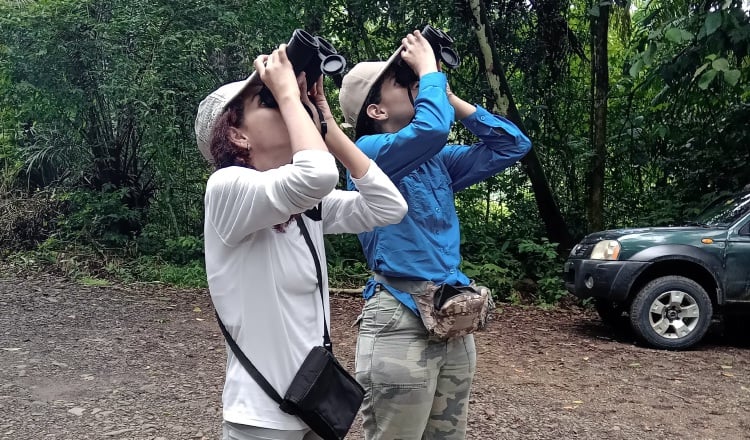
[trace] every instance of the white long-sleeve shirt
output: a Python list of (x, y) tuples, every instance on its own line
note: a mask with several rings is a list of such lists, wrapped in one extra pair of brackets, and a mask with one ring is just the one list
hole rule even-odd
[[(311, 348), (323, 342), (323, 316), (330, 323), (327, 274), (323, 237), (326, 233), (357, 233), (400, 221), (406, 213), (407, 205), (396, 187), (373, 161), (363, 178), (353, 180), (359, 192), (335, 190), (338, 174), (334, 157), (328, 152), (305, 150), (295, 154), (292, 164), (264, 172), (238, 167), (218, 169), (208, 180), (205, 197), (205, 258), (209, 288), (214, 305), (225, 326), (244, 353), (282, 397)], [(281, 411), (276, 403), (253, 380), (227, 346), (226, 377), (223, 394), (223, 417), (229, 422), (281, 430), (298, 430), (307, 427), (302, 421)], [(318, 205), (322, 201), (322, 221), (317, 222), (303, 216), (322, 265), (324, 306), (321, 301), (313, 258), (295, 221), (290, 222), (282, 233), (272, 227), (287, 221), (291, 215), (301, 213)]]

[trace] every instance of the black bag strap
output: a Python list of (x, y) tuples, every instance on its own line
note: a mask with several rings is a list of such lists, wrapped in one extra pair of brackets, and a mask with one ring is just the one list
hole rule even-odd
[(283, 400), (278, 393), (245, 355), (226, 329), (217, 312), (215, 312), (218, 323), (223, 334), (232, 351), (249, 374), (266, 393), (270, 397), (279, 404), (282, 404)]
[[(244, 354), (227, 330), (220, 318), (217, 311), (215, 311), (216, 317), (222, 332), (226, 340), (232, 351), (249, 374), (264, 391), (269, 396), (280, 405), (284, 402), (279, 394)], [(311, 252), (316, 267), (317, 277), (317, 282), (323, 308), (323, 315), (324, 325), (323, 346), (328, 350), (332, 352), (332, 345), (328, 330), (327, 321), (325, 317), (325, 303), (323, 295), (321, 264), (308, 230), (301, 216), (297, 216), (296, 219), (298, 226)]]
[(324, 322), (323, 331), (324, 331), (323, 338), (323, 346), (327, 349), (332, 352), (332, 344), (328, 330), (327, 321), (325, 317), (325, 301), (323, 295), (322, 273), (321, 264), (308, 230), (301, 216), (297, 216), (296, 221), (305, 240), (310, 250), (316, 267), (317, 281), (323, 309), (323, 318)]

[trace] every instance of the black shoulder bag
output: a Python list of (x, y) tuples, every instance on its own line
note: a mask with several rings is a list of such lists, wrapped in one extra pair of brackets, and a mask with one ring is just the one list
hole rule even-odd
[[(364, 398), (364, 389), (338, 362), (332, 352), (332, 346), (324, 313), (324, 327), (323, 346), (317, 346), (312, 349), (296, 374), (283, 399), (243, 353), (226, 329), (217, 313), (219, 325), (232, 351), (250, 375), (269, 396), (278, 403), (282, 411), (299, 417), (317, 434), (325, 440), (342, 440), (349, 430)], [(302, 218), (298, 216), (296, 220), (314, 259), (317, 273), (318, 287), (325, 312), (323, 292), (321, 265), (308, 231)]]

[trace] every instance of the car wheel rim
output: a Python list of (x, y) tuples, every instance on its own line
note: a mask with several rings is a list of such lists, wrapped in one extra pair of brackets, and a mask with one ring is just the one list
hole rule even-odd
[(700, 316), (700, 309), (694, 297), (685, 292), (677, 290), (672, 290), (663, 293), (656, 298), (651, 305), (649, 312), (649, 320), (652, 328), (659, 336), (669, 339), (677, 339), (684, 338), (691, 334), (698, 324)]

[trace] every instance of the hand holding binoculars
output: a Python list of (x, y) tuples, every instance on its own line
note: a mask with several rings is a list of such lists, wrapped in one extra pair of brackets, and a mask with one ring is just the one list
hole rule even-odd
[[(295, 77), (304, 71), (306, 73), (307, 91), (311, 90), (321, 75), (333, 76), (342, 74), (346, 66), (346, 61), (327, 40), (318, 36), (313, 36), (309, 33), (301, 29), (295, 29), (286, 47), (286, 54), (292, 65)], [(270, 90), (265, 85), (259, 94), (267, 105), (276, 106), (275, 100)], [(253, 75), (257, 75), (256, 71)]]
[(434, 28), (430, 25), (426, 25), (422, 32), (423, 37), (429, 42), (435, 54), (436, 59), (451, 69), (457, 68), (460, 63), (460, 59), (456, 52), (452, 48), (454, 40), (446, 33), (439, 29)]
[[(422, 35), (429, 43), (433, 50), (436, 60), (440, 61), (447, 67), (452, 69), (457, 67), (460, 63), (460, 58), (451, 47), (454, 40), (446, 33), (427, 24), (422, 31)], [(419, 79), (416, 73), (400, 58), (397, 62), (398, 68), (396, 71), (396, 82), (404, 87), (408, 87)]]

